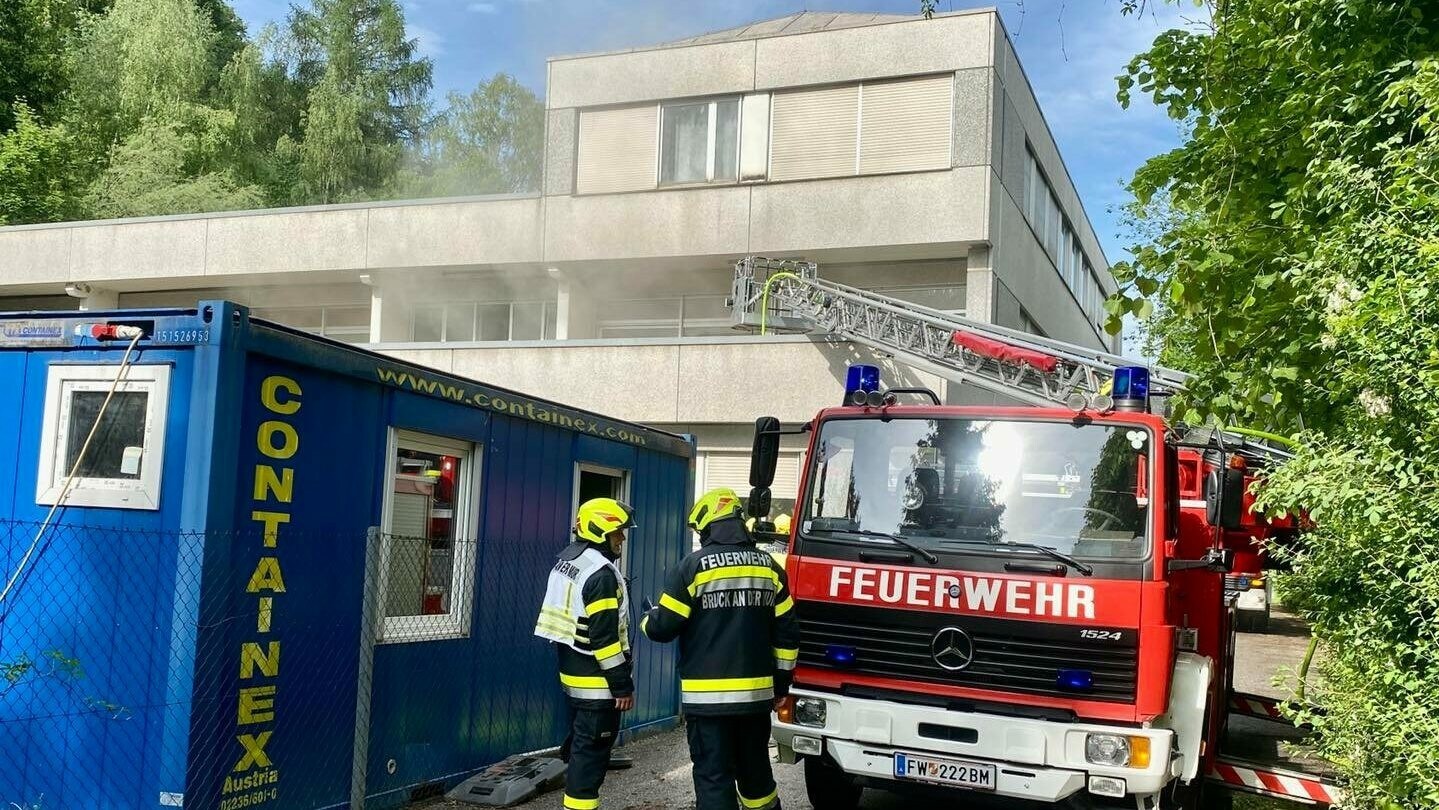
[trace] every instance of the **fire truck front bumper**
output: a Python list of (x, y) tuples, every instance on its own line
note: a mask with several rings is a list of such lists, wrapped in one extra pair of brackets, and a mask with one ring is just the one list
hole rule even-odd
[[(798, 756), (825, 756), (847, 773), (881, 787), (948, 785), (1013, 798), (1055, 803), (1083, 793), (1114, 798), (1155, 796), (1173, 779), (1177, 761), (1172, 762), (1173, 732), (1167, 729), (1125, 727), (1051, 721), (972, 712), (963, 712), (795, 689), (795, 698), (825, 701), (823, 725), (817, 725), (813, 710), (793, 723), (775, 722), (773, 732), (784, 762)], [(1129, 741), (1131, 765), (1099, 764), (1094, 758), (1115, 760), (1113, 741), (1116, 736)], [(940, 764), (934, 779), (916, 771), (915, 761)], [(957, 770), (970, 784), (943, 779)], [(897, 765), (910, 773), (897, 777)], [(1147, 758), (1136, 754), (1147, 748)]]

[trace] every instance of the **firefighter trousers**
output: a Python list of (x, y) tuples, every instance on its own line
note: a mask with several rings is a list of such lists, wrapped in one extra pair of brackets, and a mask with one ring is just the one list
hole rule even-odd
[(769, 750), (771, 723), (769, 712), (722, 716), (687, 716), (686, 721), (698, 810), (780, 810), (772, 771)]
[(563, 805), (568, 810), (594, 810), (599, 807), (599, 790), (605, 778), (611, 751), (615, 743), (620, 723), (620, 712), (615, 708), (603, 709), (573, 708), (570, 735), (566, 741), (568, 767), (566, 777)]

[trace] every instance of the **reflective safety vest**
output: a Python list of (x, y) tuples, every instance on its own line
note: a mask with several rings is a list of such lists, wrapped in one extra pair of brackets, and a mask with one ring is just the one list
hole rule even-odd
[(799, 633), (785, 573), (769, 554), (757, 549), (738, 516), (716, 520), (704, 530), (705, 544), (669, 571), (657, 606), (645, 614), (640, 628), (653, 642), (680, 641), (679, 663), (682, 705), (687, 715), (725, 715), (769, 712), (775, 697), (787, 694), (798, 657)]
[(629, 652), (627, 590), (616, 566), (596, 546), (577, 541), (565, 549), (553, 567), (534, 631), (536, 636), (564, 646), (560, 654), (560, 679), (565, 692), (575, 701), (606, 701), (633, 693)]

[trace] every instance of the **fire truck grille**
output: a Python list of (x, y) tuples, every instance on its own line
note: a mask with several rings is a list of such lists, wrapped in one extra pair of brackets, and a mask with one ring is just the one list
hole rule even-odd
[[(1102, 628), (885, 609), (863, 608), (808, 602), (800, 606), (801, 643), (800, 664), (876, 676), (1012, 692), (1130, 703), (1135, 699), (1138, 662), (1137, 631), (1132, 628)], [(957, 671), (941, 666), (934, 654), (935, 635), (944, 628), (960, 628), (972, 642), (973, 657), (970, 663)], [(951, 653), (944, 661), (952, 666), (957, 662)]]

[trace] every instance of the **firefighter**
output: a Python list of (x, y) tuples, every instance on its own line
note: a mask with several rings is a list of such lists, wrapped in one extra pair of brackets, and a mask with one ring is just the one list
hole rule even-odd
[(559, 678), (571, 708), (571, 729), (565, 745), (569, 755), (563, 806), (569, 810), (594, 810), (599, 807), (599, 792), (618, 731), (621, 713), (633, 707), (634, 696), (627, 613), (627, 596), (624, 580), (615, 564), (626, 538), (625, 530), (635, 525), (633, 508), (613, 498), (598, 498), (587, 501), (578, 508), (574, 530), (575, 540), (561, 552), (549, 575), (547, 588), (534, 633), (554, 643), (557, 651)]
[(721, 488), (704, 493), (691, 511), (687, 524), (699, 534), (702, 545), (669, 572), (659, 604), (645, 613), (640, 627), (649, 639), (663, 643), (678, 639), (681, 688), (698, 810), (778, 810), (779, 805), (769, 757), (770, 711), (788, 692), (798, 655), (798, 629), (783, 569), (765, 552), (758, 550), (741, 517), (740, 500), (733, 490)]

